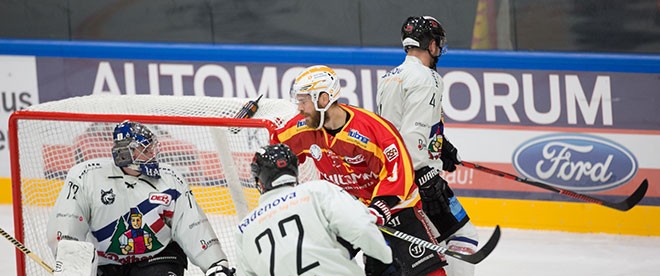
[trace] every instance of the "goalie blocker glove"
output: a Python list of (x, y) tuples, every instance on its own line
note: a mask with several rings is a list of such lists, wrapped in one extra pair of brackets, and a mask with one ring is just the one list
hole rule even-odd
[(441, 153), (440, 158), (442, 162), (442, 168), (444, 171), (453, 172), (456, 170), (456, 165), (461, 164), (461, 160), (459, 159), (457, 149), (451, 143), (447, 138), (447, 137), (443, 135), (443, 141), (441, 149)]
[(428, 166), (427, 166), (415, 171), (415, 181), (419, 189), (419, 191), (422, 201), (422, 206), (425, 213), (430, 216), (440, 215), (444, 213), (451, 213), (449, 205), (448, 196), (446, 195), (447, 183), (440, 175), (440, 170)]
[(234, 268), (230, 268), (228, 267), (228, 263), (226, 260), (222, 260), (215, 263), (208, 269), (205, 275), (208, 276), (234, 276), (236, 271)]

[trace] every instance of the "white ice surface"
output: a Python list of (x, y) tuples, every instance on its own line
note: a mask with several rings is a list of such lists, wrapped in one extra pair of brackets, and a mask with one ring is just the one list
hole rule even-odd
[[(502, 237), (495, 252), (476, 267), (476, 275), (481, 276), (531, 276), (558, 276), (582, 276), (586, 275), (609, 276), (625, 276), (630, 275), (643, 276), (660, 275), (660, 237), (627, 236), (603, 234), (580, 234), (564, 232), (544, 231), (536, 231), (502, 228)], [(4, 239), (0, 237), (0, 261), (1, 275), (16, 275), (15, 252), (13, 245)], [(14, 231), (11, 205), (0, 205), (0, 227), (9, 233), (13, 235)], [(491, 228), (479, 227), (480, 238), (485, 241), (490, 235)]]

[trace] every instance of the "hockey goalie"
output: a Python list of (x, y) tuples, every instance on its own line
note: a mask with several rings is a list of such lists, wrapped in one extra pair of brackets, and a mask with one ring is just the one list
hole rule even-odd
[[(157, 136), (140, 122), (124, 121), (115, 127), (113, 133), (112, 159), (94, 159), (83, 162), (70, 169), (50, 217), (47, 228), (48, 242), (58, 261), (55, 270), (61, 272), (72, 270), (68, 275), (95, 275), (93, 260), (83, 254), (93, 249), (80, 242), (91, 241), (96, 248), (99, 275), (183, 275), (189, 259), (209, 275), (234, 275), (234, 269), (229, 269), (226, 255), (206, 216), (196, 202), (184, 178), (170, 166), (156, 161), (159, 150)], [(71, 258), (63, 256), (75, 256), (77, 251), (83, 256), (79, 260), (80, 267), (67, 266)], [(58, 244), (77, 241), (71, 245), (83, 248), (79, 250), (62, 249)]]

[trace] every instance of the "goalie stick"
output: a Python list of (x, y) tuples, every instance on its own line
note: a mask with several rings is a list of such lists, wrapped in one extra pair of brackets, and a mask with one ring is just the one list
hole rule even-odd
[(55, 273), (53, 268), (52, 268), (47, 264), (38, 256), (34, 253), (33, 253), (28, 249), (20, 242), (1, 228), (0, 229), (0, 234), (6, 238), (8, 240), (17, 248), (22, 252), (32, 259), (45, 269), (51, 274)]
[(501, 233), (499, 225), (495, 227), (495, 229), (489, 240), (487, 242), (483, 247), (473, 254), (466, 254), (454, 251), (445, 247), (437, 245), (417, 237), (410, 235), (387, 226), (378, 226), (381, 231), (387, 234), (434, 251), (447, 255), (472, 264), (477, 264), (489, 256), (496, 246), (500, 238)]
[(489, 168), (473, 163), (465, 161), (462, 161), (461, 165), (495, 175), (519, 182), (527, 184), (550, 191), (584, 201), (601, 205), (621, 211), (626, 211), (630, 209), (642, 200), (645, 195), (648, 188), (648, 183), (647, 179), (644, 179), (637, 189), (627, 198), (620, 202), (611, 202), (589, 196), (543, 183), (534, 181), (501, 171)]

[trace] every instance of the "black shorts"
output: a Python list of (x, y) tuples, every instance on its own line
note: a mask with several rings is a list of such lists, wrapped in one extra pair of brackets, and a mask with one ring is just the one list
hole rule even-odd
[[(402, 275), (424, 275), (437, 270), (447, 265), (444, 255), (395, 237), (390, 235), (384, 234), (385, 238), (392, 250), (393, 256), (399, 264), (402, 271)], [(423, 212), (415, 208), (407, 208), (393, 215), (387, 225), (400, 231), (433, 243), (437, 243), (429, 227), (419, 213)], [(368, 262), (373, 261), (368, 258)]]

